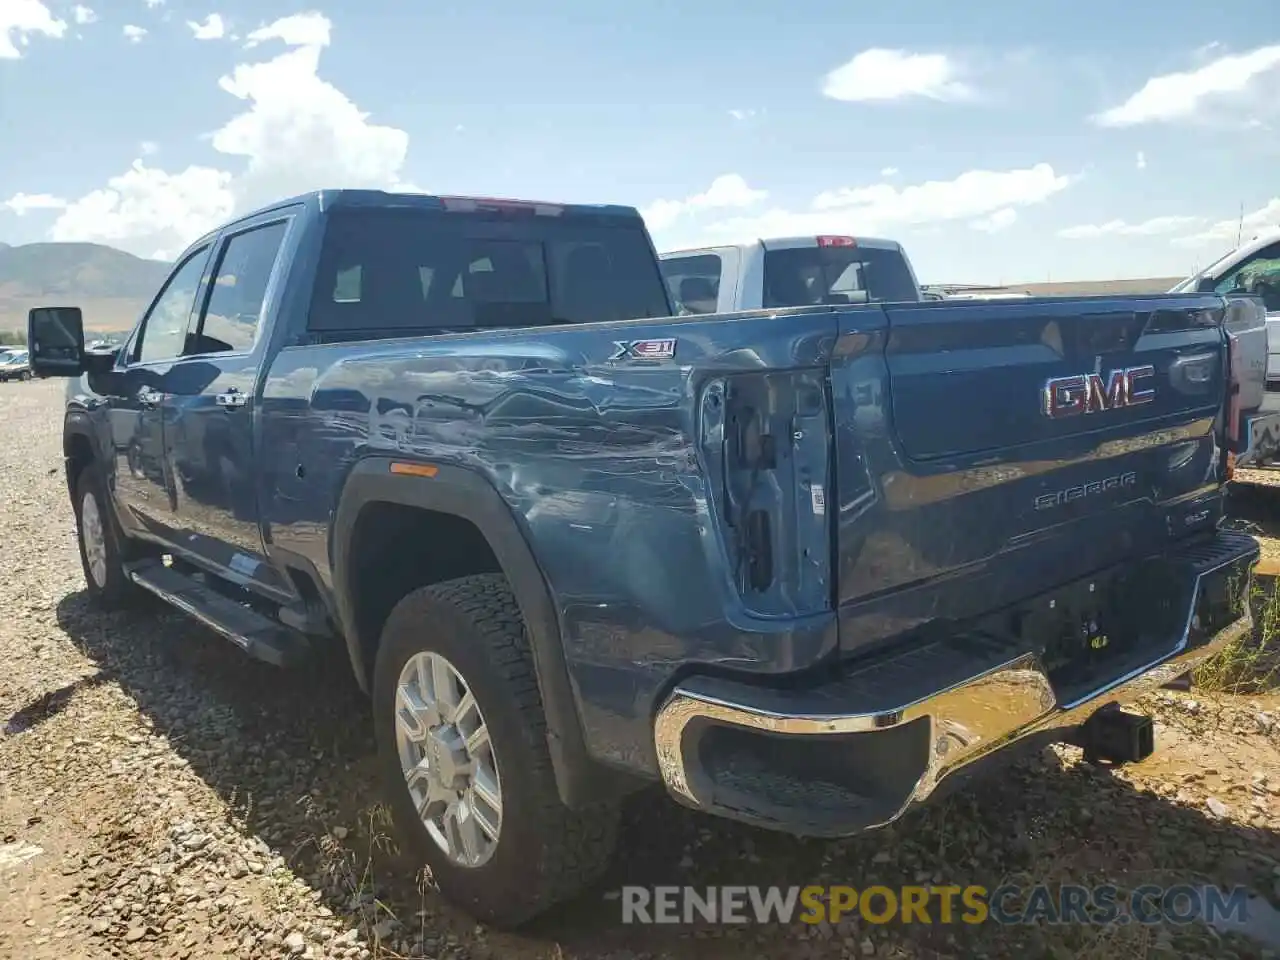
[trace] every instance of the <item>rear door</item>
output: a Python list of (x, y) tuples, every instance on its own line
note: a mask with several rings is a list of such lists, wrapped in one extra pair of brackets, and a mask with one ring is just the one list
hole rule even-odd
[(661, 258), (661, 270), (672, 302), (678, 315), (734, 312), (743, 308), (738, 301), (741, 252), (738, 247), (718, 247), (664, 254)]
[(1218, 515), (1204, 504), (1216, 494), (1221, 468), (1221, 421), (1226, 375), (1221, 299), (1209, 295), (1150, 298), (945, 302), (885, 306), (886, 327), (871, 328), (858, 310), (844, 311), (832, 374), (841, 523), (837, 539), (844, 641), (853, 647), (885, 632), (900, 616), (958, 619), (1016, 600), (1139, 554), (1159, 552), (1170, 539), (1212, 526)]
[(256, 587), (287, 599), (292, 595), (275, 570), (266, 562), (259, 514), (253, 426), (256, 386), (267, 344), (264, 321), (278, 292), (279, 256), (291, 221), (288, 209), (238, 224), (219, 238), (210, 282), (198, 305), (195, 320), (183, 357), (170, 370), (165, 409), (166, 455), (175, 490), (175, 527), (184, 552), (222, 576), (251, 583)]

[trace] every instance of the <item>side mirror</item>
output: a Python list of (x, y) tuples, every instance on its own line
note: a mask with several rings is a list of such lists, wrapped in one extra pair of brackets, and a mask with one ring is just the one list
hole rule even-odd
[(1217, 280), (1210, 276), (1202, 276), (1198, 281), (1196, 287), (1196, 292), (1201, 293), (1212, 293), (1216, 292)]
[(85, 350), (82, 311), (76, 307), (46, 307), (30, 309), (28, 317), (28, 337), (29, 365), (33, 375), (39, 377), (76, 377), (84, 372)]

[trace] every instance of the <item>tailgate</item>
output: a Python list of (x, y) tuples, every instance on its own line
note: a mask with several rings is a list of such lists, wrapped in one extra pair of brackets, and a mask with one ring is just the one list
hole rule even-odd
[(837, 435), (837, 481), (842, 513), (837, 539), (842, 647), (853, 649), (921, 623), (969, 617), (1007, 605), (1133, 556), (1160, 552), (1171, 539), (1213, 528), (1220, 514), (1224, 398), (1227, 378), (1222, 299), (1199, 295), (884, 305), (883, 354), (855, 355), (853, 341), (867, 337), (867, 319), (844, 312), (832, 375)]

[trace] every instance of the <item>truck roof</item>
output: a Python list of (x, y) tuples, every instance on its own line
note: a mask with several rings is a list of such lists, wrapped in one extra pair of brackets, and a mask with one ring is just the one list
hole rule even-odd
[(237, 217), (233, 222), (259, 216), (285, 207), (302, 204), (324, 210), (346, 207), (401, 207), (432, 209), (462, 208), (474, 205), (541, 208), (558, 214), (604, 216), (640, 219), (640, 213), (635, 207), (610, 204), (587, 204), (472, 196), (440, 195), (367, 189), (327, 188), (283, 199)]

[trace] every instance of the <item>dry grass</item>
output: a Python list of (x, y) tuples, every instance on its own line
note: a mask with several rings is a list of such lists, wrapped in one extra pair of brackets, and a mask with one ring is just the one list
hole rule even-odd
[(1242, 638), (1199, 667), (1194, 674), (1195, 685), (1206, 692), (1239, 694), (1249, 694), (1265, 692), (1280, 687), (1280, 593), (1276, 590), (1276, 578), (1259, 576), (1253, 587), (1251, 601), (1255, 624), (1252, 635)]

